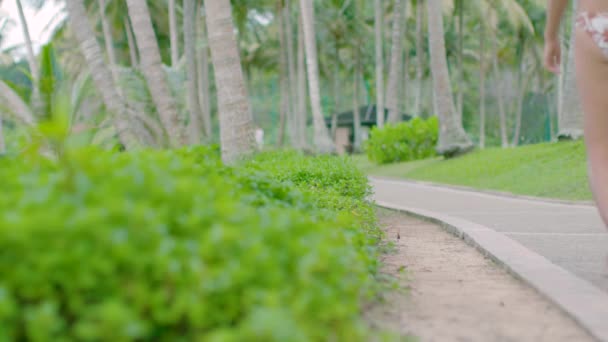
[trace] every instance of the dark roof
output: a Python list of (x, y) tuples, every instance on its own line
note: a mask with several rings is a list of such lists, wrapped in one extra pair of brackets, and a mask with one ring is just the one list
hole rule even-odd
[[(377, 121), (376, 105), (366, 105), (360, 107), (359, 110), (361, 122), (361, 125), (366, 126), (375, 126)], [(354, 123), (354, 116), (352, 110), (337, 114), (337, 126), (339, 127), (352, 126)], [(409, 121), (412, 117), (409, 115), (402, 113), (402, 121)], [(325, 118), (326, 125), (331, 126), (332, 121), (333, 117)], [(385, 109), (385, 122), (388, 117), (389, 110)]]

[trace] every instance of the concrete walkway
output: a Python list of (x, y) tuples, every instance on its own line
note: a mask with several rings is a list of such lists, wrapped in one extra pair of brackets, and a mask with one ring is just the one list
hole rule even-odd
[[(374, 199), (383, 206), (406, 211), (433, 219), (454, 228), (463, 237), (481, 241), (473, 241), (476, 245), (504, 263), (512, 271), (552, 299), (577, 318), (580, 323), (592, 330), (595, 325), (602, 331), (593, 334), (602, 341), (608, 339), (608, 309), (608, 234), (595, 208), (589, 205), (556, 203), (529, 199), (515, 198), (417, 183), (378, 178), (371, 178), (374, 191)], [(556, 289), (566, 283), (562, 289)], [(584, 297), (578, 292), (585, 292)]]

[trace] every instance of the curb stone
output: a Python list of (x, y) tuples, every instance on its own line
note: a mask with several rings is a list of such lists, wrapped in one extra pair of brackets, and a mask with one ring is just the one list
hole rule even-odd
[(556, 305), (572, 318), (593, 337), (600, 341), (608, 342), (608, 295), (591, 284), (583, 280), (554, 264), (544, 257), (531, 251), (505, 235), (479, 224), (465, 220), (425, 210), (396, 205), (381, 201), (375, 201), (377, 206), (406, 213), (415, 217), (438, 224), (448, 231), (476, 248), (510, 273), (527, 284)]

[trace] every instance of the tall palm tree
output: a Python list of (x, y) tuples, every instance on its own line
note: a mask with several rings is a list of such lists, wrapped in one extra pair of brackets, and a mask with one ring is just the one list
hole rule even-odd
[(440, 121), (439, 138), (437, 152), (448, 157), (469, 151), (473, 146), (472, 142), (465, 132), (461, 122), (459, 122), (453, 100), (448, 67), (447, 65), (441, 0), (427, 0), (428, 27), (431, 70), (432, 73), (435, 108)]
[(209, 44), (215, 73), (218, 100), (222, 157), (223, 161), (227, 163), (233, 163), (242, 157), (253, 152), (255, 148), (255, 141), (253, 129), (253, 119), (236, 40), (234, 30), (230, 0), (205, 1)]
[(127, 40), (131, 65), (132, 68), (138, 68), (139, 66), (137, 51), (135, 40), (133, 33), (132, 28), (128, 15), (125, 15), (123, 19), (125, 31), (126, 37), (127, 35)]
[(486, 133), (485, 129), (486, 115), (486, 101), (485, 78), (486, 80), (485, 51), (486, 40), (485, 25), (482, 19), (479, 26), (479, 82), (479, 116), (480, 114), (479, 123), (480, 130), (479, 133), (479, 148), (485, 148), (485, 143)]
[(298, 131), (298, 146), (302, 149), (306, 149), (308, 145), (306, 127), (307, 129), (307, 96), (308, 94), (306, 89), (307, 79), (306, 74), (304, 36), (303, 31), (302, 17), (299, 15), (298, 22), (298, 29), (297, 74), (297, 113), (296, 128)]
[(108, 56), (109, 66), (112, 72), (113, 77), (115, 82), (119, 81), (116, 72), (116, 53), (114, 47), (114, 42), (112, 36), (110, 25), (107, 18), (106, 13), (106, 0), (98, 0), (99, 12), (101, 19), (103, 34), (106, 47), (106, 52)]
[[(285, 23), (284, 7), (285, 5), (283, 0), (277, 0), (277, 11), (276, 15), (277, 21), (279, 40), (279, 76), (280, 96), (279, 117), (278, 140), (278, 145), (282, 147), (285, 143), (286, 127), (286, 120), (290, 124), (292, 123), (290, 118), (291, 114), (290, 106), (291, 99), (289, 86), (290, 86), (288, 73), (287, 48), (286, 44)], [(290, 130), (289, 134), (292, 136), (294, 132)]]
[(83, 2), (80, 0), (66, 0), (66, 6), (71, 28), (78, 41), (94, 83), (101, 95), (105, 106), (114, 118), (114, 125), (118, 133), (119, 138), (126, 148), (136, 147), (139, 143), (137, 138), (129, 124), (129, 118), (127, 108), (116, 90), (116, 86), (113, 81), (111, 72), (103, 59), (103, 52), (96, 39), (96, 36), (88, 20)]
[(176, 0), (168, 0), (169, 21), (170, 37), (171, 62), (171, 66), (175, 67), (179, 61), (178, 33), (177, 29), (176, 6)]
[(137, 43), (140, 59), (140, 66), (155, 104), (160, 118), (169, 136), (169, 143), (172, 147), (186, 144), (186, 137), (182, 128), (174, 100), (171, 95), (167, 82), (163, 68), (158, 44), (150, 17), (149, 9), (146, 0), (126, 0), (127, 5)]
[(36, 111), (41, 108), (40, 98), (39, 81), (39, 75), (38, 66), (34, 52), (33, 45), (29, 31), (28, 24), (24, 12), (23, 7), (22, 0), (16, 0), (19, 18), (25, 40), (25, 44), (27, 56), (28, 64), (30, 69), (32, 84), (32, 103), (35, 110)]
[(422, 93), (423, 87), (424, 61), (423, 40), (424, 38), (423, 33), (424, 13), (424, 9), (423, 0), (416, 0), (416, 51), (417, 69), (416, 67), (417, 88), (415, 89), (414, 108), (414, 115), (421, 115)]
[[(583, 135), (583, 114), (579, 96), (576, 88), (574, 56), (574, 51), (576, 31), (575, 25), (572, 25), (572, 31), (570, 34), (569, 45), (567, 49), (567, 55), (564, 67), (562, 91), (559, 101), (561, 102), (560, 106), (560, 110), (558, 114), (558, 139), (580, 139)], [(577, 1), (573, 1), (573, 5), (576, 10)]]
[(320, 99), (318, 63), (315, 28), (314, 25), (314, 6), (312, 0), (300, 0), (302, 23), (308, 75), (308, 80), (311, 104), (313, 116), (314, 136), (314, 143), (317, 150), (322, 153), (332, 153), (336, 150), (334, 144), (330, 137), (324, 118), (322, 111)]
[[(197, 59), (198, 63), (197, 68), (198, 80), (199, 100), (200, 110), (202, 117), (203, 128), (207, 139), (212, 139), (211, 107), (210, 83), (209, 68), (209, 55), (205, 19), (203, 21), (203, 15), (196, 20), (196, 22), (199, 44), (197, 52)], [(204, 13), (204, 8), (199, 6), (199, 13)]]
[(7, 109), (11, 109), (3, 114), (12, 114), (14, 119), (15, 119), (19, 122), (29, 126), (34, 124), (36, 120), (28, 104), (24, 102), (17, 92), (14, 90), (7, 84), (0, 79), (0, 99), (2, 103), (6, 105)]
[(290, 105), (289, 112), (289, 126), (288, 124), (292, 145), (298, 149), (303, 149), (305, 146), (301, 144), (302, 139), (300, 135), (305, 133), (305, 126), (303, 130), (298, 127), (299, 124), (297, 116), (297, 90), (296, 67), (296, 60), (294, 44), (294, 33), (292, 21), (292, 0), (285, 0), (285, 5), (283, 14), (285, 19), (287, 52), (287, 61)]
[(184, 50), (186, 60), (186, 74), (187, 96), (187, 104), (189, 116), (189, 124), (188, 128), (190, 137), (190, 144), (199, 144), (201, 140), (200, 120), (201, 116), (198, 95), (197, 68), (195, 34), (195, 18), (197, 17), (196, 8), (196, 0), (183, 0)]
[(376, 85), (377, 99), (376, 103), (377, 125), (381, 129), (384, 125), (384, 115), (385, 111), (384, 100), (384, 75), (383, 32), (383, 4), (382, 0), (375, 0), (374, 4), (375, 12), (375, 47), (376, 57), (375, 61), (376, 65)]
[(403, 68), (403, 61), (402, 57), (403, 53), (403, 36), (405, 23), (403, 23), (405, 18), (402, 7), (408, 7), (404, 0), (394, 0), (393, 19), (392, 44), (391, 61), (386, 102), (387, 107), (389, 111), (388, 122), (393, 123), (400, 121), (399, 100), (399, 81), (401, 78), (401, 71)]
[(458, 41), (457, 64), (458, 73), (457, 74), (457, 79), (458, 85), (457, 90), (456, 103), (458, 118), (459, 121), (462, 121), (463, 111), (463, 97), (465, 84), (464, 77), (464, 63), (463, 59), (464, 41), (464, 0), (457, 0), (455, 4), (456, 5), (458, 21)]
[(493, 61), (492, 63), (495, 76), (497, 80), (497, 84), (495, 86), (495, 92), (497, 100), (499, 116), (500, 127), (501, 145), (504, 148), (508, 146), (507, 125), (505, 102), (503, 94), (504, 94), (503, 83), (500, 78), (501, 74), (501, 69), (499, 68), (497, 35), (494, 33), (492, 41), (493, 55)]

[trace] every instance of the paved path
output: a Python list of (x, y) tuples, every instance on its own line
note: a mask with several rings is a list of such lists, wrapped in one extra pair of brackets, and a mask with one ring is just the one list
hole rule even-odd
[(476, 223), (500, 232), (559, 266), (594, 285), (598, 288), (608, 293), (608, 233), (594, 207), (587, 205), (564, 204), (506, 197), (415, 183), (376, 178), (372, 178), (376, 200), (403, 206), (435, 212)]

